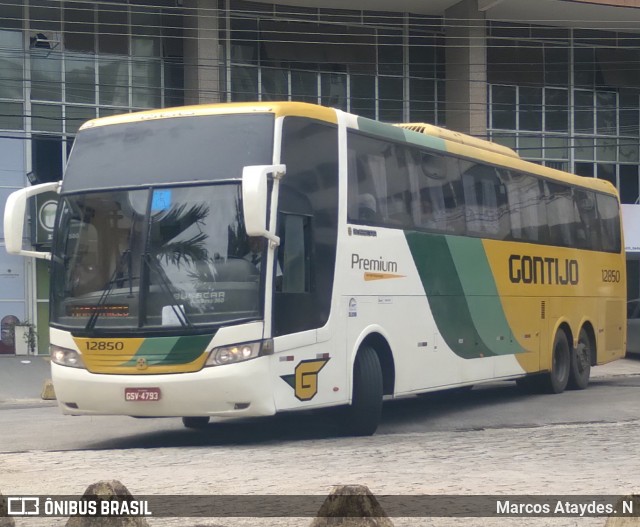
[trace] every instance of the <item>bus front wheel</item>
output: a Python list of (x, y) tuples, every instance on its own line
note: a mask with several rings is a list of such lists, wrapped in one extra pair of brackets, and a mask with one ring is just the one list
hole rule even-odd
[(568, 385), (569, 389), (586, 389), (589, 383), (592, 354), (593, 347), (588, 333), (583, 327), (580, 331), (576, 348), (571, 351), (571, 358), (570, 373)]
[(353, 385), (352, 404), (345, 409), (342, 418), (344, 431), (349, 435), (358, 436), (366, 436), (371, 435), (376, 431), (381, 417), (383, 394), (383, 382), (382, 371), (379, 359), (374, 349), (370, 347), (364, 347), (359, 350), (354, 363), (353, 374)]
[(201, 429), (205, 428), (208, 424), (210, 418), (206, 416), (190, 416), (186, 417), (182, 417), (182, 421), (184, 426), (189, 429)]

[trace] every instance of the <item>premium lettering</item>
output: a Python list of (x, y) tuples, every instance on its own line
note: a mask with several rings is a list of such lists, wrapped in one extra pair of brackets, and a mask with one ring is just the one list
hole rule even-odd
[(352, 253), (351, 268), (367, 271), (378, 271), (396, 273), (398, 268), (397, 262), (393, 261), (386, 261), (381, 258), (376, 260), (374, 259), (363, 258), (359, 255), (355, 253)]
[(560, 285), (576, 285), (579, 281), (579, 268), (577, 260), (523, 255), (510, 255), (509, 260), (509, 278), (512, 283)]

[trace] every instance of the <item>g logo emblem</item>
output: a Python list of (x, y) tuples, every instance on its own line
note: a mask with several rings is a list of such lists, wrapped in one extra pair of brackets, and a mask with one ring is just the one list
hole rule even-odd
[(296, 398), (302, 401), (309, 401), (318, 393), (318, 374), (330, 359), (319, 359), (317, 360), (309, 360), (301, 361), (296, 367), (293, 375), (289, 375), (281, 376), (282, 379), (293, 388)]
[(136, 368), (139, 370), (145, 370), (148, 368), (148, 364), (146, 359), (141, 357), (142, 358), (138, 358), (136, 362)]

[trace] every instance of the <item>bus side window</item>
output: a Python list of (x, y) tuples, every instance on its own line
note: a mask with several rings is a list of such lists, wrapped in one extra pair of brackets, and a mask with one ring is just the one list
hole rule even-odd
[(498, 175), (497, 169), (487, 165), (476, 164), (465, 170), (462, 177), (465, 200), (467, 232), (470, 234), (483, 235), (499, 239), (506, 239), (510, 234), (510, 226), (507, 203), (507, 196), (506, 189)]
[(549, 182), (545, 182), (547, 211), (548, 222), (549, 224), (551, 243), (555, 245), (569, 247), (574, 245), (576, 238), (575, 232), (577, 211), (576, 212), (571, 188), (565, 185)]
[(310, 217), (306, 216), (290, 214), (283, 214), (281, 221), (282, 230), (280, 235), (282, 243), (278, 253), (278, 265), (282, 268), (281, 285), (277, 276), (276, 286), (277, 290), (286, 293), (308, 293), (310, 289), (310, 258), (309, 249)]
[(415, 179), (416, 194), (419, 205), (415, 206), (416, 225), (426, 229), (450, 233), (463, 234), (465, 229), (464, 202), (460, 181), (459, 160), (436, 153), (421, 151), (416, 154), (413, 161), (418, 165), (409, 167), (410, 176)]
[(408, 149), (397, 145), (390, 145), (387, 150), (389, 154), (386, 158), (386, 172), (391, 176), (387, 178), (387, 185), (386, 206), (387, 214), (386, 223), (392, 226), (398, 226), (404, 228), (413, 228), (412, 199), (413, 195), (409, 169), (410, 161), (410, 153)]
[(597, 209), (600, 222), (600, 228), (601, 250), (611, 252), (619, 252), (621, 247), (620, 228), (620, 219), (618, 203), (615, 197), (608, 195), (600, 194), (596, 194)]
[(507, 190), (508, 201), (511, 226), (511, 235), (514, 240), (543, 243), (547, 243), (549, 238), (547, 222), (547, 213), (542, 186), (542, 182), (533, 176), (511, 171), (503, 171), (503, 177)]
[(579, 221), (577, 229), (577, 243), (579, 248), (598, 249), (600, 245), (599, 235), (600, 235), (597, 223), (596, 201), (594, 193), (589, 191), (574, 189), (574, 199), (578, 214)]

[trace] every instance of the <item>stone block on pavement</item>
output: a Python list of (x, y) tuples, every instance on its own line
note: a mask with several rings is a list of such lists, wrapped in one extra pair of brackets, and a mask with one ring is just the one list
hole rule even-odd
[(369, 489), (363, 485), (341, 485), (335, 487), (321, 506), (316, 518), (312, 522), (310, 527), (393, 527), (393, 524)]
[[(94, 517), (84, 517), (76, 516), (70, 518), (66, 524), (66, 527), (149, 527), (148, 523), (145, 518), (132, 516)], [(135, 499), (125, 486), (120, 481), (114, 480), (109, 481), (100, 481), (88, 486), (82, 498), (104, 501), (130, 501)]]
[(46, 400), (56, 400), (56, 397), (53, 384), (51, 380), (47, 379), (44, 383), (41, 394), (41, 399)]
[[(621, 515), (617, 516), (610, 516), (605, 523), (605, 527), (640, 527), (640, 495), (628, 495), (620, 498), (614, 507), (614, 509)], [(628, 513), (626, 514), (619, 512), (624, 510), (623, 506), (623, 502), (633, 502), (633, 508), (632, 506), (633, 513)]]
[(5, 497), (0, 492), (0, 527), (15, 527), (15, 521), (12, 517), (8, 517), (8, 510), (7, 501)]

